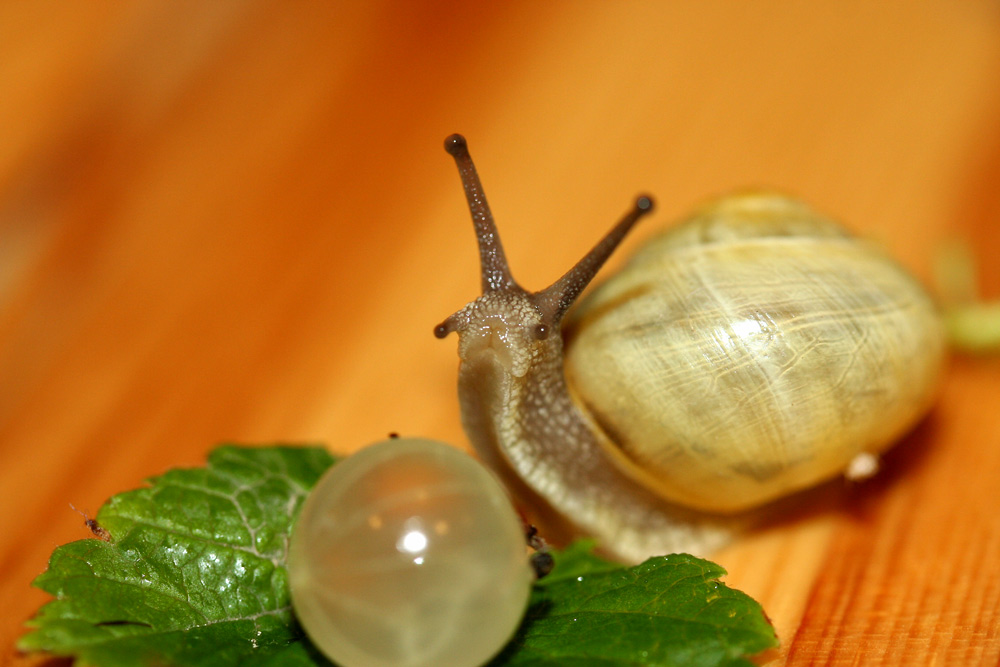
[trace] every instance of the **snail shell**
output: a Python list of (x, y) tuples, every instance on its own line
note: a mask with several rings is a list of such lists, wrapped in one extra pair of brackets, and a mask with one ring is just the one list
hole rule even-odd
[(858, 455), (882, 452), (916, 423), (930, 406), (944, 357), (945, 337), (936, 309), (920, 285), (877, 247), (847, 234), (841, 227), (797, 201), (773, 193), (752, 193), (718, 199), (678, 226), (651, 239), (621, 272), (596, 289), (574, 315), (566, 356), (566, 372), (576, 399), (612, 438), (620, 462), (666, 499), (706, 511), (729, 512), (750, 508), (841, 474)]
[(578, 309), (568, 327), (565, 365), (562, 326), (564, 315), (631, 227), (653, 206), (645, 196), (583, 259), (549, 287), (533, 293), (513, 279), (465, 140), (454, 134), (445, 143), (460, 169), (479, 244), (483, 294), (436, 327), (438, 337), (459, 333), (459, 394), (463, 424), (474, 448), (554, 535), (593, 535), (608, 554), (632, 561), (673, 550), (707, 554), (747, 527), (756, 513), (742, 512), (837, 475), (861, 458), (868, 461), (911, 427), (930, 406), (944, 356), (944, 331), (934, 305), (915, 280), (887, 256), (799, 202), (776, 194), (755, 193), (726, 197), (708, 205), (683, 224), (651, 240), (619, 274), (600, 287)]

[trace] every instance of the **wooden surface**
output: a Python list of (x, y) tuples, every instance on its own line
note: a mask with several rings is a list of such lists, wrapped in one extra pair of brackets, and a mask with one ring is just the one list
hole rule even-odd
[[(2, 665), (36, 665), (11, 647), (45, 594), (28, 587), (55, 545), (89, 536), (72, 504), (93, 514), (107, 497), (169, 467), (198, 465), (217, 441), (321, 441), (344, 453), (392, 432), (436, 437), (464, 446), (455, 400), (455, 340), (436, 341), (431, 327), (476, 294), (475, 250), (458, 178), (441, 140), (455, 130), (467, 134), (519, 279), (529, 287), (547, 284), (581, 254), (641, 190), (656, 194), (660, 209), (639, 235), (667, 222), (710, 194), (745, 185), (774, 185), (798, 194), (882, 244), (925, 280), (935, 251), (950, 238), (970, 239), (983, 266), (983, 289), (1000, 297), (1000, 6), (992, 1), (859, 2), (506, 3), (487, 10), (478, 3), (162, 3), (3, 3), (0, 7), (0, 448)], [(861, 487), (835, 483), (808, 495), (792, 517), (716, 555), (732, 583), (760, 599), (778, 628), (783, 648), (763, 658), (775, 664), (994, 665), (1000, 654), (1000, 361), (957, 358), (950, 366), (935, 414), (887, 457), (884, 475)]]

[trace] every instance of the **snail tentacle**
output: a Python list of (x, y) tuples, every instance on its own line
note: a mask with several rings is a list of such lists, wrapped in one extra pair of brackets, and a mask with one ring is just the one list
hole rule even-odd
[(536, 298), (541, 306), (550, 313), (553, 320), (560, 320), (590, 282), (635, 224), (644, 216), (653, 210), (654, 203), (651, 197), (644, 195), (637, 198), (632, 209), (578, 262), (552, 285), (536, 294)]
[(482, 292), (513, 288), (517, 285), (511, 274), (479, 176), (469, 153), (465, 138), (459, 134), (453, 134), (446, 139), (445, 144), (446, 151), (454, 158), (459, 171), (472, 217), (479, 246), (482, 271)]

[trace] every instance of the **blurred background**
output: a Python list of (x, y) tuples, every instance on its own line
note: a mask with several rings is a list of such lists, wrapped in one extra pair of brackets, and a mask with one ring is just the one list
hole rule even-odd
[[(744, 186), (774, 186), (802, 197), (880, 244), (926, 281), (937, 248), (954, 238), (969, 241), (982, 265), (981, 289), (1000, 297), (1000, 5), (991, 0), (885, 2), (709, 2), (287, 3), (260, 0), (237, 3), (5, 3), (0, 6), (0, 493), (5, 523), (1, 554), (4, 661), (28, 664), (8, 648), (44, 595), (27, 587), (58, 543), (87, 536), (69, 502), (94, 514), (106, 498), (172, 466), (198, 465), (217, 442), (317, 441), (346, 453), (391, 432), (440, 438), (465, 448), (455, 397), (456, 340), (436, 341), (431, 328), (477, 293), (476, 252), (462, 190), (442, 140), (453, 131), (467, 136), (518, 280), (534, 289), (549, 283), (580, 257), (641, 191), (657, 197), (657, 212), (628, 243), (629, 247), (709, 196)], [(773, 660), (806, 663), (831, 645), (804, 636), (825, 559), (835, 558), (837, 528), (811, 523), (770, 547), (748, 545), (722, 565), (763, 599), (787, 644)], [(973, 404), (998, 405), (998, 368), (958, 366), (960, 387), (985, 388)], [(772, 589), (738, 570), (787, 571), (791, 552), (807, 563), (794, 583)], [(997, 655), (997, 627), (979, 615), (992, 634), (969, 634), (972, 658)], [(963, 455), (973, 472), (998, 463)], [(983, 417), (986, 433), (1000, 443), (1000, 425)], [(814, 627), (830, 626), (832, 619), (813, 616)]]

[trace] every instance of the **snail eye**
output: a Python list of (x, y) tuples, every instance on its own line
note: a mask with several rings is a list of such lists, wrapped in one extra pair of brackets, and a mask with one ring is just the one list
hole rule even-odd
[(545, 324), (538, 324), (533, 327), (532, 333), (533, 337), (537, 340), (543, 340), (547, 338), (550, 332), (550, 327)]
[(369, 446), (332, 467), (309, 493), (293, 529), (288, 557), (288, 570), (294, 611), (313, 643), (337, 665), (449, 665), (474, 667), (485, 663), (507, 643), (523, 617), (534, 576), (525, 547), (524, 528), (503, 487), (489, 471), (467, 454), (443, 443), (419, 439), (394, 439)]

